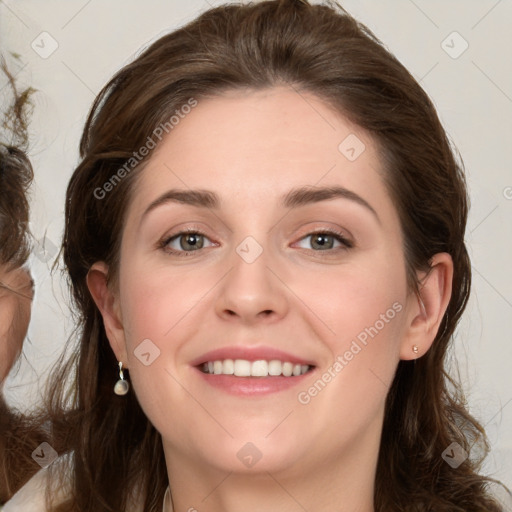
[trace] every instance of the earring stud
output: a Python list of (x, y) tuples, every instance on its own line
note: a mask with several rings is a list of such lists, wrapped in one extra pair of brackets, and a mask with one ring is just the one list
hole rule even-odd
[(119, 362), (119, 379), (116, 383), (114, 387), (114, 393), (119, 396), (123, 396), (127, 394), (130, 386), (128, 381), (124, 379), (124, 374), (122, 368), (122, 362)]
[(419, 352), (419, 349), (417, 345), (414, 345), (412, 348), (413, 352), (416, 354), (420, 353)]

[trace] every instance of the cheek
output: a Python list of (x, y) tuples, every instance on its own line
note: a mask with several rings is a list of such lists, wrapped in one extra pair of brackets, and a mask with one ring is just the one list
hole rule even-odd
[[(375, 279), (373, 275), (361, 275), (359, 280), (357, 275), (347, 278), (337, 289), (337, 309), (331, 312), (337, 343), (338, 351), (344, 349), (350, 341), (356, 340), (364, 347), (370, 347), (370, 341), (375, 340), (380, 342), (371, 344), (375, 351), (392, 350), (392, 346), (398, 345), (400, 340), (398, 335), (401, 331), (403, 315), (399, 314), (404, 310), (405, 289), (396, 282), (386, 279)], [(333, 304), (336, 299), (332, 296)]]
[(121, 294), (122, 298), (123, 323), (128, 334), (127, 344), (133, 348), (145, 338), (155, 338), (155, 343), (162, 339), (172, 336), (172, 331), (177, 328), (181, 321), (200, 301), (207, 283), (198, 277), (198, 273), (163, 270), (144, 271), (137, 277), (126, 276)]
[[(176, 372), (182, 371), (177, 367), (183, 362), (182, 349), (192, 337), (204, 335), (204, 326), (200, 321), (205, 318), (205, 308), (212, 306), (206, 293), (214, 287), (218, 277), (216, 272), (206, 270), (202, 271), (156, 266), (140, 262), (136, 265), (126, 266), (126, 271), (120, 275), (122, 286), (120, 290), (124, 332), (130, 375), (141, 401), (150, 402), (154, 399), (154, 387), (159, 386), (162, 394), (177, 400), (173, 387), (175, 383), (169, 375), (175, 375), (180, 378)], [(135, 267), (144, 271), (135, 271)]]
[(14, 361), (21, 350), (23, 342), (28, 326), (28, 317), (19, 301), (12, 297), (0, 298), (0, 382), (6, 377)]
[(403, 331), (404, 308), (407, 295), (405, 268), (398, 254), (394, 256), (383, 254), (369, 254), (349, 264), (323, 269), (322, 272), (310, 271), (301, 272), (291, 285), (300, 297), (304, 297), (307, 308), (314, 312), (325, 328), (321, 329), (323, 339), (327, 342), (333, 355), (343, 352), (349, 348), (351, 341), (356, 339), (364, 345), (368, 340), (385, 338), (388, 342), (379, 344), (375, 350), (390, 349), (389, 343), (398, 345)]

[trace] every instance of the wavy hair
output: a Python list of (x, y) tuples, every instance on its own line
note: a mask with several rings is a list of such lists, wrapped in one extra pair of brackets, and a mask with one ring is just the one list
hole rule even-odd
[(0, 264), (13, 268), (21, 267), (27, 260), (30, 252), (30, 238), (28, 230), (29, 212), (29, 205), (27, 195), (34, 176), (31, 164), (26, 154), (26, 150), (28, 146), (28, 119), (30, 115), (30, 97), (34, 90), (30, 87), (22, 91), (18, 91), (15, 79), (9, 70), (3, 57), (0, 57), (0, 69), (7, 79), (12, 100), (5, 103), (6, 107), (1, 114), (0, 167)]
[[(34, 176), (32, 165), (27, 155), (28, 143), (28, 123), (31, 112), (31, 96), (35, 91), (30, 87), (19, 91), (14, 75), (10, 71), (4, 58), (0, 56), (0, 70), (7, 79), (6, 89), (2, 92), (6, 97), (2, 103), (0, 149), (0, 264), (8, 272), (23, 266), (29, 257), (31, 246), (31, 236), (28, 228), (29, 216), (28, 192)], [(37, 441), (40, 436), (38, 428), (32, 428), (32, 421), (27, 421), (22, 414), (16, 413), (9, 409), (2, 395), (0, 393), (0, 503), (5, 502), (12, 493), (29, 479), (34, 470), (29, 461), (31, 452), (38, 445)], [(7, 288), (9, 292), (21, 295), (19, 291), (12, 289), (0, 281), (0, 287)]]

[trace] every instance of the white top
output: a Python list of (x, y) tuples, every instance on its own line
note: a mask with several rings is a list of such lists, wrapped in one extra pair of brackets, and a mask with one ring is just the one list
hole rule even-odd
[[(48, 481), (47, 469), (41, 469), (3, 506), (0, 505), (0, 512), (48, 512), (46, 507), (45, 498), (45, 492)], [(170, 496), (170, 488), (168, 487), (165, 493), (162, 512), (173, 512)], [(65, 493), (56, 491), (58, 492), (52, 495), (58, 498), (65, 499)], [(140, 512), (134, 510), (128, 512)]]
[(2, 508), (2, 512), (15, 512), (19, 511), (28, 512), (46, 512), (45, 499), (45, 491), (47, 480), (46, 469), (42, 469), (27, 482)]

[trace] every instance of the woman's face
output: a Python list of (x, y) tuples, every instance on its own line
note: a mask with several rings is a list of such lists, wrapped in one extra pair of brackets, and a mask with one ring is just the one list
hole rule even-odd
[[(311, 94), (282, 87), (256, 92), (234, 92), (198, 103), (158, 146), (138, 180), (127, 215), (122, 241), (118, 286), (113, 303), (118, 322), (107, 319), (107, 330), (115, 353), (129, 370), (133, 388), (147, 416), (163, 437), (165, 449), (176, 469), (185, 464), (228, 471), (293, 471), (340, 463), (344, 454), (357, 449), (363, 454), (377, 452), (386, 396), (400, 358), (411, 352), (407, 334), (418, 300), (408, 291), (399, 217), (382, 180), (379, 156), (368, 134), (351, 124)], [(301, 375), (246, 376), (249, 370), (257, 373), (307, 372)]]
[(9, 271), (5, 266), (0, 265), (0, 383), (2, 383), (20, 352), (29, 324), (33, 291), (33, 283), (29, 273), (25, 268), (17, 268)]

